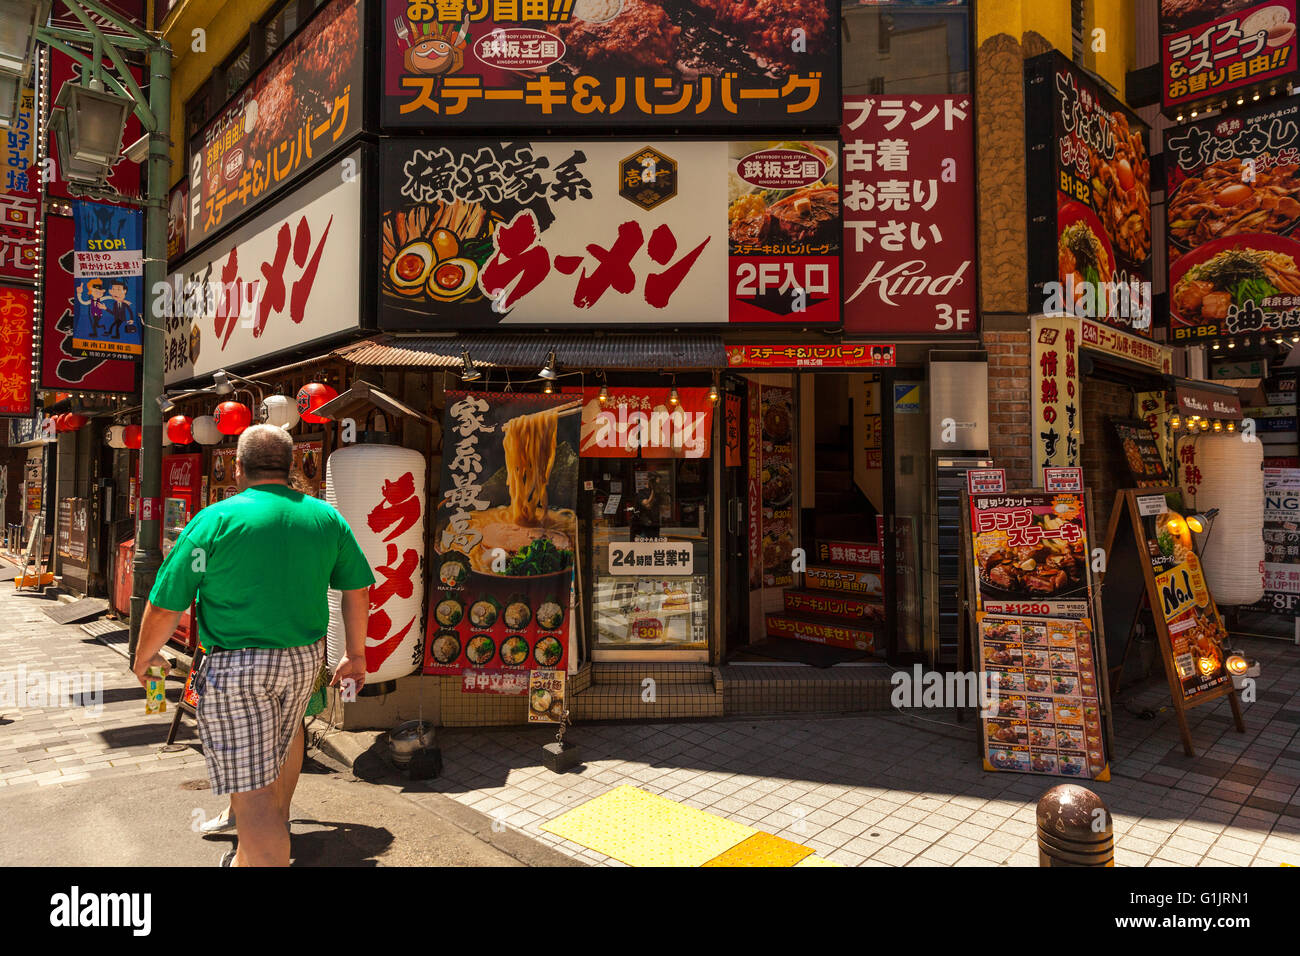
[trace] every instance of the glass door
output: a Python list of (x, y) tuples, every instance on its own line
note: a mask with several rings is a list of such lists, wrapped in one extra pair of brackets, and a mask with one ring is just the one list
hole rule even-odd
[(884, 376), (882, 403), (884, 438), (885, 513), (883, 517), (884, 579), (890, 636), (889, 659), (897, 664), (924, 660), (930, 641), (926, 633), (926, 623), (923, 562), (929, 535), (932, 493), (929, 466), (929, 420), (928, 389), (923, 368), (898, 368)]

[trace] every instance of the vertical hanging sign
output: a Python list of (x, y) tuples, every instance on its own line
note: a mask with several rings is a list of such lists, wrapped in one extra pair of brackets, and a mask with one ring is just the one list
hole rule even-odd
[(1044, 316), (1034, 318), (1031, 329), (1033, 351), (1030, 382), (1033, 434), (1032, 440), (1034, 473), (1039, 474), (1045, 466), (1072, 467), (1080, 465), (1081, 419), (1078, 399), (1079, 393), (1077, 358), (1079, 322), (1076, 318), (1062, 316)]
[(77, 354), (89, 356), (129, 357), (142, 355), (144, 293), (143, 270), (143, 216), (140, 210), (76, 200), (73, 204), (74, 232), (74, 324), (72, 350)]

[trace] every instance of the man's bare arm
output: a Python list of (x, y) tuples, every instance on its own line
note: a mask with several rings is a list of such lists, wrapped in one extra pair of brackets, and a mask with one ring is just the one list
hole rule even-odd
[(151, 603), (147, 603), (141, 624), (136, 652), (134, 672), (142, 685), (147, 683), (146, 672), (150, 666), (161, 666), (166, 663), (159, 656), (159, 652), (176, 629), (183, 612), (173, 611), (155, 606)]

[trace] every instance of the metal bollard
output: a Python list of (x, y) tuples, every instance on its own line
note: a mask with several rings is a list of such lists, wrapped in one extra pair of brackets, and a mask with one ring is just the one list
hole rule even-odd
[(1087, 788), (1074, 784), (1063, 784), (1050, 789), (1040, 799), (1037, 805), (1039, 867), (1106, 867), (1114, 865), (1114, 843), (1110, 812), (1102, 800)]

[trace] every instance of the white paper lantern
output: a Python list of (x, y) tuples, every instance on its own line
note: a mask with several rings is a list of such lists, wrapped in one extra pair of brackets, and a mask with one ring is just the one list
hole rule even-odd
[(299, 422), (300, 418), (295, 400), (283, 395), (273, 395), (267, 397), (260, 405), (258, 409), (258, 422), (280, 427), (286, 430), (293, 428)]
[(207, 415), (194, 418), (191, 427), (194, 440), (198, 443), (204, 445), (214, 445), (220, 443), (225, 436), (219, 430), (213, 416)]
[(1263, 446), (1259, 441), (1245, 441), (1241, 435), (1229, 433), (1207, 433), (1195, 439), (1196, 459), (1202, 478), (1195, 500), (1195, 512), (1216, 508), (1220, 511), (1207, 531), (1198, 536), (1201, 549), (1201, 562), (1209, 588), (1217, 603), (1225, 605), (1250, 604), (1262, 598), (1264, 591), (1261, 567), (1265, 554), (1263, 537), (1264, 501), (1262, 468)]
[[(403, 677), (420, 667), (425, 632), (421, 612), (424, 595), (424, 577), (426, 498), (426, 460), (420, 452), (390, 445), (365, 444), (349, 446), (331, 453), (326, 465), (325, 500), (336, 507), (349, 523), (375, 575), (367, 641), (367, 682), (372, 684)], [(329, 591), (330, 619), (327, 634), (327, 659), (331, 667), (336, 666), (346, 647), (341, 608), (341, 592)]]
[(125, 449), (126, 447), (124, 436), (125, 429), (125, 425), (112, 425), (104, 432), (104, 442), (108, 447), (116, 449)]

